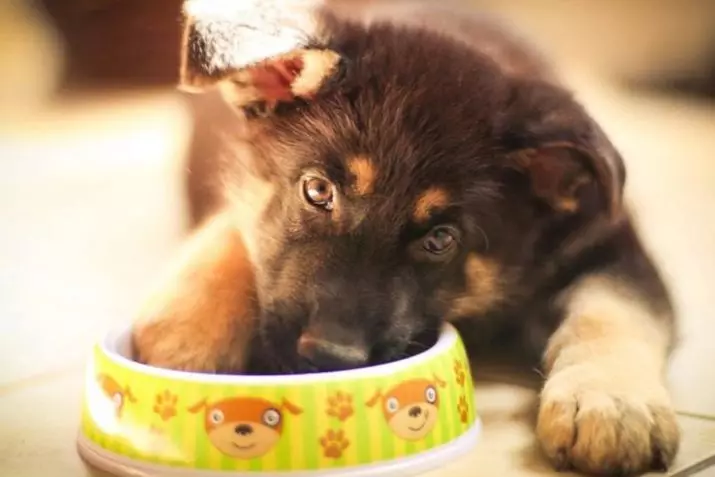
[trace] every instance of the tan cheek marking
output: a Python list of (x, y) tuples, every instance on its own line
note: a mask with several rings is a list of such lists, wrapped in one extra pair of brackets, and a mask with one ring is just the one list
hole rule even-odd
[(424, 221), (429, 219), (430, 215), (434, 210), (446, 207), (449, 201), (449, 196), (445, 190), (435, 187), (427, 190), (418, 198), (413, 211), (414, 218), (418, 221)]
[(355, 179), (353, 188), (358, 195), (365, 195), (373, 192), (375, 183), (376, 173), (375, 166), (369, 158), (362, 156), (358, 156), (348, 161), (348, 169)]
[(505, 296), (500, 277), (500, 268), (496, 261), (472, 253), (466, 260), (465, 272), (467, 279), (467, 292), (453, 301), (448, 319), (455, 319), (477, 315), (486, 312), (504, 300)]

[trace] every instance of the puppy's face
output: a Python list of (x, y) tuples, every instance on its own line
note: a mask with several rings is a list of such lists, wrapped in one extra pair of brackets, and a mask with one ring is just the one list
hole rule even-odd
[[(427, 130), (420, 130), (422, 125), (408, 124), (396, 109), (397, 103), (410, 100), (408, 90), (405, 98), (398, 91), (382, 111), (372, 103), (359, 104), (337, 94), (329, 101), (314, 104), (269, 120), (271, 133), (256, 156), (273, 163), (272, 196), (257, 225), (256, 257), (260, 303), (265, 316), (263, 337), (285, 362), (294, 362), (299, 354), (306, 368), (330, 369), (390, 361), (434, 342), (441, 321), (450, 303), (440, 298), (444, 293), (465, 288), (465, 264), (471, 253), (486, 251), (480, 211), (489, 211), (497, 193), (496, 184), (486, 175), (472, 174), (466, 182), (461, 176), (468, 172), (440, 158), (439, 146), (428, 138), (448, 118), (438, 118), (427, 108), (413, 113), (427, 121)], [(480, 153), (466, 141), (452, 150), (452, 160), (466, 160)], [(374, 114), (385, 122), (368, 129), (361, 118)]]
[[(317, 19), (320, 47), (295, 45), (295, 49), (257, 64), (247, 60), (245, 68), (232, 67), (218, 73), (208, 57), (192, 58), (201, 49), (189, 49), (187, 82), (197, 85), (216, 77), (230, 102), (247, 115), (250, 142), (243, 160), (251, 163), (256, 180), (271, 184), (250, 236), (256, 267), (258, 294), (262, 311), (255, 351), (275, 371), (335, 370), (385, 362), (408, 355), (434, 343), (442, 318), (490, 313), (518, 290), (533, 247), (523, 241), (536, 222), (562, 213), (572, 218), (609, 210), (619, 180), (608, 160), (616, 157), (583, 112), (556, 87), (509, 78), (494, 63), (464, 45), (424, 31), (398, 29), (385, 25), (366, 28), (326, 15)], [(195, 19), (187, 36), (210, 44), (216, 30)]]

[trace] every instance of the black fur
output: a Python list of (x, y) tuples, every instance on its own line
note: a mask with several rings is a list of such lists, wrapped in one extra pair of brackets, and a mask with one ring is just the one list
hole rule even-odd
[[(430, 30), (379, 24), (367, 28), (327, 14), (327, 42), (319, 46), (341, 53), (346, 65), (340, 79), (326, 84), (314, 100), (282, 104), (269, 115), (251, 116), (234, 133), (237, 141), (247, 139), (252, 154), (232, 159), (277, 188), (258, 227), (259, 253), (255, 265), (261, 315), (252, 353), (251, 372), (293, 372), (330, 369), (302, 360), (295, 347), (302, 332), (311, 330), (325, 340), (368, 350), (370, 358), (364, 365), (396, 359), (432, 344), (441, 319), (453, 313), (455, 299), (480, 291), (468, 288), (464, 265), (471, 254), (498, 263), (499, 300), (472, 316), (452, 316), (492, 345), (507, 336), (538, 356), (563, 315), (552, 299), (580, 277), (603, 269), (629, 281), (651, 302), (662, 308), (669, 308), (667, 293), (635, 234), (620, 201), (626, 174), (620, 157), (591, 118), (562, 87), (541, 76), (511, 76), (497, 60), (466, 44)], [(302, 175), (312, 170), (332, 181), (342, 192), (351, 188), (347, 160), (360, 155), (370, 158), (376, 169), (374, 193), (362, 198), (343, 195), (340, 221), (306, 205), (298, 189)], [(519, 163), (518, 156), (524, 151), (537, 151), (554, 144), (565, 165), (552, 175), (586, 175), (588, 180), (573, 193), (579, 207), (574, 211), (556, 210), (549, 195), (534, 192), (535, 172)], [(206, 154), (200, 155), (191, 181), (197, 220), (218, 207), (214, 183), (206, 179), (221, 169), (206, 166)], [(432, 227), (445, 223), (459, 230), (460, 248), (446, 260), (431, 260), (418, 246)], [(448, 208), (425, 223), (416, 223), (411, 212), (417, 197), (431, 186), (446, 190), (451, 200)]]

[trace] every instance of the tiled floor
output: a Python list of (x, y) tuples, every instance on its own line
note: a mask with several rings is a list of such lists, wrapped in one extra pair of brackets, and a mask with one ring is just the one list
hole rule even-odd
[[(102, 476), (84, 466), (76, 455), (74, 440), (79, 420), (79, 403), (84, 359), (93, 341), (129, 316), (155, 275), (180, 242), (183, 219), (180, 197), (183, 142), (189, 127), (182, 107), (170, 96), (151, 94), (129, 102), (103, 101), (101, 107), (65, 106), (24, 122), (0, 122), (0, 315), (0, 457), (0, 475), (29, 477)], [(715, 477), (715, 352), (710, 344), (715, 331), (710, 295), (715, 273), (715, 108), (679, 101), (635, 96), (618, 92), (596, 77), (574, 72), (569, 75), (578, 92), (616, 142), (629, 162), (629, 196), (635, 207), (649, 245), (660, 262), (674, 292), (683, 318), (683, 345), (673, 363), (671, 375), (684, 436), (683, 446), (671, 475)], [(484, 424), (483, 437), (472, 453), (427, 477), (487, 475), (511, 477), (555, 475), (535, 449), (532, 426), (535, 392), (526, 380), (477, 366), (477, 396)]]

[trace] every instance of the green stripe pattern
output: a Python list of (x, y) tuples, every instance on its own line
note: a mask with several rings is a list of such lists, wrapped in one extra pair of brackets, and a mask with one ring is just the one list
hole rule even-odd
[[(239, 384), (196, 382), (147, 375), (138, 370), (125, 367), (110, 359), (97, 346), (87, 370), (81, 428), (87, 438), (108, 451), (140, 461), (172, 467), (230, 471), (293, 471), (326, 469), (364, 465), (414, 455), (443, 445), (459, 437), (473, 426), (478, 416), (474, 400), (473, 385), (465, 351), (460, 339), (453, 346), (430, 360), (384, 377), (357, 378), (347, 382), (329, 382), (317, 384), (292, 383), (288, 377), (284, 385), (271, 387)], [(262, 455), (249, 458), (223, 452), (210, 440), (205, 424), (206, 414), (213, 404), (230, 398), (240, 407), (244, 398), (260, 398), (269, 401), (281, 411), (283, 427), (277, 442)], [(437, 418), (426, 434), (415, 440), (406, 440), (394, 432), (384, 413), (388, 390), (415, 380), (432, 382), (438, 393)], [(300, 408), (301, 412), (295, 415), (283, 405), (284, 401)], [(366, 404), (378, 392), (382, 393), (374, 407)], [(190, 412), (189, 408), (203, 402), (207, 404), (196, 412)], [(232, 429), (240, 422), (229, 422)], [(121, 399), (121, 414), (116, 403)]]

